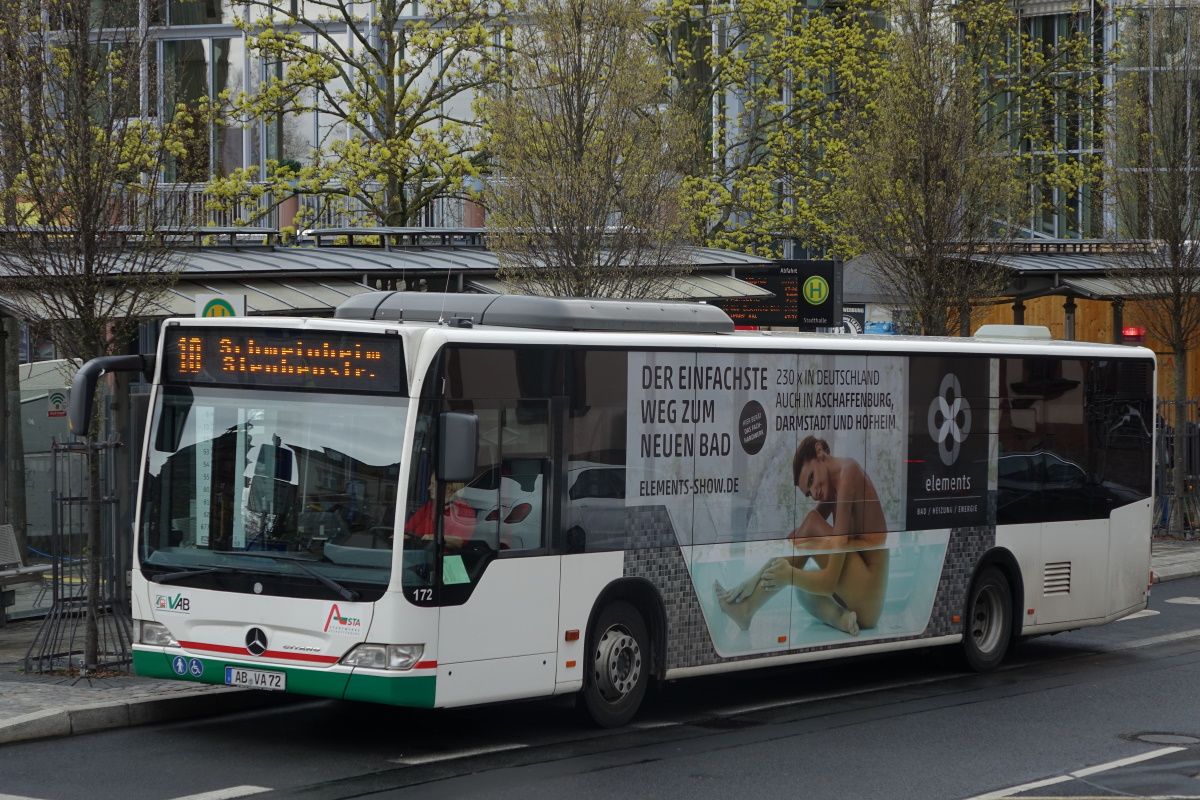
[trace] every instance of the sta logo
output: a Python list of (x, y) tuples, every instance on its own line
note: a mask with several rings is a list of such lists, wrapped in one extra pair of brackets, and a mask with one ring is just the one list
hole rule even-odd
[(161, 610), (185, 612), (190, 611), (190, 599), (179, 594), (174, 597), (160, 595), (156, 597), (156, 607)]
[(362, 623), (360, 618), (344, 616), (336, 604), (333, 604), (328, 616), (323, 631), (329, 633), (358, 633), (362, 628)]

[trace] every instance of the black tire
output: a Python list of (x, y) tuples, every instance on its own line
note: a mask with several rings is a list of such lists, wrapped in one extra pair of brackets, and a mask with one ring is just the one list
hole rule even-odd
[(637, 712), (645, 695), (650, 678), (651, 656), (646, 625), (639, 611), (629, 602), (615, 601), (604, 607), (589, 630), (585, 664), (584, 686), (580, 698), (580, 707), (594, 723), (606, 729), (626, 725)]
[(987, 567), (977, 575), (968, 593), (963, 622), (962, 643), (964, 660), (973, 671), (988, 672), (998, 668), (1006, 653), (1012, 638), (1013, 623), (1012, 616), (1012, 596), (1009, 583), (1003, 572), (994, 567)]

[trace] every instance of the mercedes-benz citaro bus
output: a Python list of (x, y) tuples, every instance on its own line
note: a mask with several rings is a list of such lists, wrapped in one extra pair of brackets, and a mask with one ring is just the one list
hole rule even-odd
[(971, 339), (738, 332), (722, 310), (700, 304), (377, 291), (347, 301), (333, 318), (171, 319), (163, 325), (157, 356), (123, 356), (89, 362), (76, 380), (71, 414), (79, 431), (99, 375), (121, 369), (153, 373), (152, 411), (144, 446), (133, 575), (134, 667), (140, 675), (416, 707), (444, 707), (573, 693), (597, 724), (619, 726), (634, 716), (651, 681), (955, 643), (975, 670), (994, 669), (1016, 638), (1106, 623), (1145, 608), (1149, 589), (1155, 361), (1146, 348), (1051, 340), (1045, 327), (987, 326)]

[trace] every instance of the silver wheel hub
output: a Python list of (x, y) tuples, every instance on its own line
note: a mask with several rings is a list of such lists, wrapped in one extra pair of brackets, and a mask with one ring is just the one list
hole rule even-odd
[(1001, 632), (1001, 621), (1003, 613), (999, 589), (990, 585), (983, 588), (977, 597), (973, 608), (970, 623), (970, 635), (978, 651), (987, 654), (994, 652), (999, 645)]
[(595, 667), (596, 685), (604, 699), (610, 702), (618, 701), (630, 693), (638, 683), (642, 670), (642, 655), (636, 639), (620, 626), (613, 626), (606, 631), (597, 644)]

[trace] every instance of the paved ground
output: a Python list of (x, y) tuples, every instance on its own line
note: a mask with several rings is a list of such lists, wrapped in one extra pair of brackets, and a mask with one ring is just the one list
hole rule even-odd
[[(225, 713), (298, 700), (298, 696), (150, 679), (127, 675), (95, 677), (24, 675), (23, 660), (42, 622), (37, 619), (21, 619), (0, 627), (0, 743), (53, 736), (71, 735), (124, 726)], [(1157, 540), (1152, 543), (1154, 582), (1176, 580), (1200, 575), (1200, 541)], [(21, 597), (28, 612), (34, 593)]]

